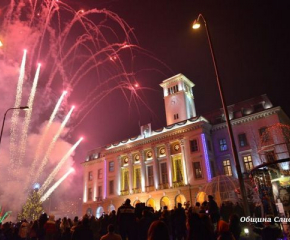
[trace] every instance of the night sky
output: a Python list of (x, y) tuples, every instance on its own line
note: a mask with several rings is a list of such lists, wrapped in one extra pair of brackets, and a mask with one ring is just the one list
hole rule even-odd
[[(139, 123), (144, 124), (150, 121), (154, 129), (166, 125), (162, 90), (159, 85), (163, 80), (181, 72), (195, 83), (194, 94), (198, 114), (203, 114), (221, 107), (212, 61), (206, 35), (203, 26), (198, 30), (191, 29), (191, 24), (200, 12), (205, 17), (211, 36), (220, 76), (224, 89), (225, 98), (228, 105), (266, 93), (275, 106), (280, 105), (289, 116), (290, 110), (288, 93), (289, 71), (290, 41), (288, 11), (290, 4), (285, 1), (277, 1), (270, 3), (262, 1), (177, 1), (154, 0), (138, 1), (131, 0), (107, 1), (90, 1), (76, 2), (80, 8), (86, 8), (83, 2), (87, 2), (87, 8), (104, 8), (115, 12), (133, 28), (140, 46), (148, 50), (158, 59), (168, 66), (168, 69), (160, 64), (152, 66), (155, 62), (138, 56), (136, 66), (142, 69), (156, 68), (151, 71), (145, 71), (139, 75), (137, 80), (142, 87), (150, 88), (152, 90), (140, 89), (139, 94), (149, 106), (150, 110), (141, 103), (138, 104), (138, 109), (133, 105), (129, 106), (117, 93), (109, 97), (101, 104), (96, 107), (95, 113), (88, 117), (88, 123), (77, 130), (89, 134), (88, 148), (83, 148), (84, 151), (109, 143), (127, 138), (139, 134)], [(96, 121), (91, 125), (92, 118)]]

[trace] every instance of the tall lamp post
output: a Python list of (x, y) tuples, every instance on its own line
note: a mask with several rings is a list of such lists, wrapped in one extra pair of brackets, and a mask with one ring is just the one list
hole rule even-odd
[(9, 110), (19, 109), (23, 110), (27, 110), (30, 108), (27, 106), (20, 106), (22, 107), (11, 108), (7, 109), (4, 115), (2, 126), (0, 136), (0, 143), (1, 145), (2, 136), (5, 122), (6, 116)]
[(192, 26), (193, 29), (197, 29), (201, 26), (199, 20), (201, 19), (203, 20), (207, 36), (207, 38), (210, 50), (213, 63), (216, 77), (216, 81), (218, 86), (220, 96), (225, 117), (229, 136), (231, 145), (231, 149), (233, 154), (235, 164), (239, 183), (243, 203), (244, 211), (246, 216), (250, 216), (249, 206), (248, 205), (246, 191), (244, 181), (241, 170), (241, 168), (237, 151), (235, 143), (234, 138), (232, 127), (229, 119), (229, 115), (226, 102), (225, 102), (222, 85), (220, 79), (218, 70), (214, 53), (210, 35), (209, 30), (208, 30), (206, 21), (202, 14), (199, 14), (197, 19), (194, 22)]

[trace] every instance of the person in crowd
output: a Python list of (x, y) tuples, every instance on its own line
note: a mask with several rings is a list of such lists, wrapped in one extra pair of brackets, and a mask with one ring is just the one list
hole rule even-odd
[(208, 198), (208, 213), (210, 217), (213, 224), (216, 224), (218, 221), (220, 217), (219, 213), (219, 209), (216, 202), (215, 203), (214, 199), (212, 195), (209, 195)]
[(128, 240), (134, 240), (136, 239), (135, 235), (136, 235), (135, 229), (136, 231), (136, 221), (135, 208), (129, 203), (131, 203), (130, 199), (126, 199), (125, 203), (120, 207), (118, 208), (117, 215), (117, 220), (119, 228), (120, 233), (123, 240), (127, 240), (126, 239), (128, 236)]
[(57, 232), (57, 229), (55, 221), (55, 216), (53, 215), (49, 215), (49, 220), (44, 224), (45, 236), (45, 240), (55, 240)]
[(115, 233), (114, 231), (115, 231), (114, 225), (113, 224), (109, 224), (107, 229), (108, 233), (106, 235), (102, 236), (100, 240), (120, 240), (122, 239), (120, 235)]
[(72, 240), (94, 240), (94, 238), (93, 231), (90, 229), (89, 224), (89, 218), (86, 216), (84, 216), (81, 222), (75, 229), (72, 235)]
[(217, 224), (217, 230), (216, 232), (217, 240), (235, 240), (235, 239), (232, 233), (230, 232), (229, 225), (228, 223), (222, 220), (219, 220)]
[(29, 230), (29, 234), (28, 235), (30, 240), (36, 240), (38, 239), (37, 235), (38, 231), (38, 221), (34, 221), (32, 224), (32, 225)]
[(71, 227), (68, 221), (67, 217), (64, 217), (61, 222), (60, 225), (61, 234), (62, 234), (67, 231), (66, 230), (66, 229)]
[(170, 240), (169, 235), (168, 229), (167, 228), (164, 222), (159, 220), (155, 220), (151, 225), (148, 231), (148, 240)]
[(178, 240), (184, 239), (186, 235), (186, 217), (184, 208), (182, 208), (182, 204), (180, 203), (178, 203), (178, 207), (177, 208), (174, 212), (174, 217), (173, 215), (174, 221), (175, 231), (175, 235)]
[(259, 234), (262, 238), (262, 240), (270, 240), (283, 239), (283, 235), (281, 230), (279, 226), (277, 226), (274, 220), (274, 216), (270, 215), (265, 216), (267, 217), (265, 218), (270, 219), (272, 220), (269, 223), (268, 221), (263, 224), (266, 225), (262, 228), (258, 228), (256, 227), (252, 230), (256, 233)]
[(21, 224), (20, 226), (19, 233), (19, 237), (20, 239), (24, 239), (26, 240), (28, 235), (29, 229), (29, 223), (25, 220), (27, 219), (24, 219)]
[(234, 240), (239, 240), (240, 238), (241, 230), (240, 221), (240, 217), (236, 214), (232, 214), (231, 216), (230, 214), (229, 223), (229, 227), (230, 231), (234, 237), (236, 239)]
[(148, 209), (144, 209), (142, 212), (142, 216), (140, 220), (139, 220), (137, 224), (138, 226), (138, 239), (141, 240), (146, 240), (147, 238), (148, 231), (152, 222), (153, 222), (151, 215)]
[(192, 210), (194, 213), (199, 213), (200, 211), (201, 204), (198, 202), (196, 202), (195, 205)]

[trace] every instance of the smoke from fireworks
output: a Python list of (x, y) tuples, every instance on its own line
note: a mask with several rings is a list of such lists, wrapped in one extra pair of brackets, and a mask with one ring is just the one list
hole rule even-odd
[(43, 202), (47, 199), (56, 188), (68, 177), (68, 175), (75, 171), (72, 167), (68, 172), (55, 183), (41, 198), (40, 201)]
[(42, 195), (43, 193), (47, 188), (53, 180), (63, 165), (65, 161), (69, 158), (74, 151), (83, 139), (84, 138), (80, 138), (72, 147), (59, 162), (55, 168), (48, 177), (44, 183), (39, 190), (39, 194)]
[(58, 139), (62, 132), (70, 117), (75, 107), (73, 105), (72, 107), (62, 123), (60, 127), (55, 135), (52, 140), (48, 148), (42, 161), (41, 162), (40, 166), (37, 171), (34, 177), (34, 182), (37, 182), (38, 179), (43, 170), (47, 163), (49, 159), (51, 153)]

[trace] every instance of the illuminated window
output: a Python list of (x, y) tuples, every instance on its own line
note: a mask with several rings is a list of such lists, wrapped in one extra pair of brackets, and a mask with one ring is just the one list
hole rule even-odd
[(226, 139), (220, 139), (219, 141), (220, 151), (226, 151), (228, 149)]
[(110, 161), (109, 164), (109, 172), (114, 172), (114, 161)]
[(165, 162), (160, 164), (161, 176), (161, 180), (162, 184), (164, 184), (168, 183), (168, 178), (167, 163)]
[(102, 186), (98, 186), (98, 198), (101, 199), (102, 197)]
[(195, 152), (198, 151), (198, 141), (195, 139), (190, 141), (190, 146), (191, 152)]
[(91, 170), (88, 174), (88, 180), (91, 181), (93, 180), (93, 172)]
[(248, 145), (246, 135), (244, 132), (243, 134), (239, 134), (238, 136), (239, 142), (240, 147), (244, 147)]
[(246, 155), (248, 156), (244, 156), (243, 159), (245, 167), (246, 172), (247, 171), (249, 171), (253, 168), (253, 164), (251, 155)]
[(110, 180), (109, 183), (109, 194), (112, 195), (114, 194), (114, 180)]
[(174, 162), (175, 166), (176, 182), (178, 182), (179, 183), (183, 181), (182, 170), (182, 166), (181, 159), (176, 159)]
[(232, 172), (230, 160), (224, 160), (223, 162), (224, 174), (228, 176), (232, 176)]
[(147, 169), (148, 186), (154, 186), (154, 179), (153, 170), (153, 166), (148, 166)]
[(102, 179), (103, 177), (103, 169), (98, 169), (98, 179)]
[(88, 188), (88, 201), (92, 201), (93, 194), (92, 189), (93, 188)]
[(135, 187), (136, 189), (140, 189), (141, 187), (141, 170), (140, 168), (136, 168), (135, 171)]
[(200, 162), (193, 162), (193, 168), (195, 179), (199, 179), (202, 178), (202, 171)]

